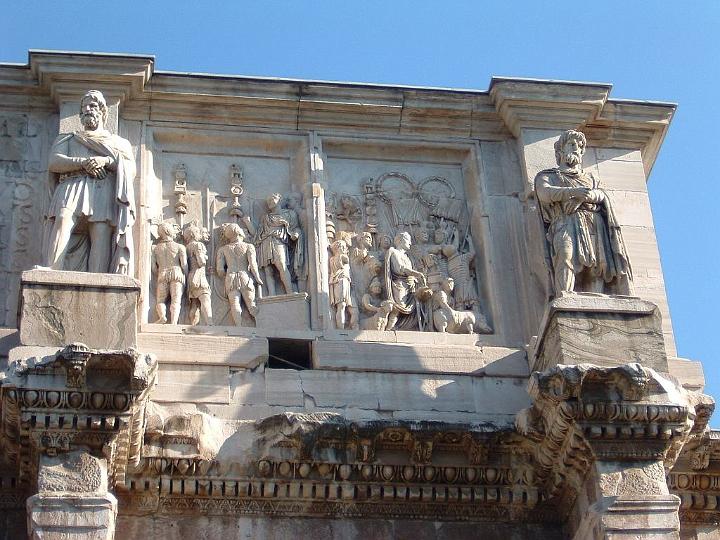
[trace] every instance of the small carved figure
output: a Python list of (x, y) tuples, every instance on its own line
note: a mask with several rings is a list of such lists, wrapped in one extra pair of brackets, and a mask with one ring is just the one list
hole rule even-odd
[(474, 264), (475, 252), (471, 240), (467, 238), (468, 251), (464, 253), (460, 253), (458, 248), (457, 241), (451, 244), (443, 245), (442, 252), (447, 259), (448, 276), (454, 280), (455, 288), (454, 297), (456, 306), (461, 309), (472, 309), (479, 301), (471, 268)]
[(224, 225), (223, 234), (229, 243), (219, 249), (216, 258), (216, 269), (218, 276), (225, 279), (225, 291), (227, 295), (233, 320), (236, 326), (241, 326), (242, 304), (243, 300), (248, 311), (253, 318), (257, 315), (258, 309), (256, 303), (256, 285), (261, 287), (263, 283), (260, 277), (257, 262), (255, 248), (253, 244), (245, 242), (245, 233), (239, 225), (233, 223)]
[[(83, 127), (82, 131), (60, 134), (55, 140), (51, 149), (48, 167), (53, 194), (47, 214), (48, 226), (46, 233), (46, 264), (54, 269), (64, 270), (68, 252), (81, 246), (82, 242), (70, 242), (74, 234), (89, 242), (89, 251), (83, 259), (80, 270), (133, 275), (133, 252), (132, 229), (135, 218), (135, 205), (133, 189), (135, 174), (135, 160), (129, 141), (106, 130), (108, 110), (104, 96), (98, 90), (91, 90), (84, 95), (80, 103), (80, 119)], [(87, 223), (87, 233), (77, 233), (76, 227), (82, 223)]]
[(558, 167), (541, 171), (535, 178), (535, 190), (543, 220), (546, 225), (553, 270), (555, 294), (559, 296), (573, 292), (577, 289), (590, 292), (605, 293), (605, 284), (618, 283), (625, 279), (628, 290), (632, 279), (631, 269), (619, 225), (615, 217), (608, 197), (591, 173), (583, 170), (582, 161), (586, 146), (586, 139), (583, 133), (570, 130), (563, 133), (555, 144), (555, 151)]
[(281, 196), (278, 192), (267, 197), (265, 202), (266, 212), (262, 219), (256, 237), (259, 253), (258, 251), (259, 266), (263, 269), (269, 296), (274, 296), (276, 292), (276, 284), (273, 269), (277, 272), (286, 294), (291, 294), (293, 290), (289, 265), (290, 260), (288, 246), (289, 242), (297, 242), (300, 236), (300, 232), (295, 212), (295, 222), (293, 227), (291, 214), (285, 209), (278, 208)]
[(183, 235), (186, 245), (189, 263), (188, 288), (188, 296), (190, 303), (189, 320), (190, 324), (197, 324), (201, 319), (204, 325), (212, 325), (211, 288), (206, 275), (206, 268), (208, 257), (206, 246), (207, 231), (192, 223), (185, 228)]
[(304, 291), (306, 287), (308, 275), (308, 270), (306, 253), (305, 236), (304, 232), (306, 228), (301, 217), (302, 213), (300, 194), (294, 193), (290, 193), (286, 195), (285, 210), (288, 216), (289, 230), (297, 232), (297, 236), (293, 243), (293, 248), (291, 251), (291, 278), (297, 281), (299, 291)]
[(340, 196), (340, 207), (335, 215), (336, 219), (340, 221), (344, 221), (348, 224), (350, 231), (355, 230), (355, 224), (361, 220), (362, 216), (362, 211), (354, 197), (347, 195)]
[(432, 299), (433, 307), (433, 323), (436, 331), (452, 333), (463, 333), (470, 334), (474, 332), (474, 326), (476, 321), (475, 314), (471, 311), (457, 311), (450, 306), (454, 284), (453, 278), (445, 278), (442, 283), (440, 291), (435, 292)]
[[(351, 271), (349, 262), (347, 243), (343, 240), (337, 240), (331, 244), (332, 255), (329, 259), (329, 292), (330, 304), (335, 310), (335, 320), (336, 328), (341, 329), (345, 329), (347, 322), (354, 329), (358, 328), (357, 314), (357, 308), (354, 304), (351, 291)], [(345, 315), (349, 312), (349, 316)]]
[(184, 286), (188, 269), (186, 247), (174, 240), (177, 233), (176, 225), (169, 223), (161, 223), (158, 228), (159, 239), (156, 245), (152, 247), (151, 266), (152, 270), (156, 275), (157, 284), (156, 291), (156, 309), (159, 323), (167, 323), (166, 301), (170, 296), (170, 324), (178, 324)]
[(370, 283), (367, 293), (362, 297), (361, 304), (362, 310), (372, 315), (361, 321), (361, 328), (367, 330), (378, 330), (383, 331), (387, 329), (388, 318), (393, 306), (392, 301), (382, 299), (382, 283), (378, 277), (374, 277)]
[(370, 232), (365, 231), (357, 235), (353, 239), (353, 246), (350, 252), (350, 261), (353, 280), (353, 288), (357, 291), (366, 291), (373, 276), (380, 273), (382, 267), (377, 259), (371, 254), (372, 244), (372, 236)]
[[(409, 319), (416, 311), (415, 290), (419, 280), (425, 285), (426, 281), (425, 275), (414, 269), (411, 261), (407, 253), (411, 246), (410, 234), (405, 231), (396, 235), (393, 247), (388, 250), (385, 262), (385, 281), (387, 299), (393, 302), (393, 308), (388, 321), (387, 330), (394, 329), (401, 315)], [(410, 326), (418, 326), (411, 323)]]

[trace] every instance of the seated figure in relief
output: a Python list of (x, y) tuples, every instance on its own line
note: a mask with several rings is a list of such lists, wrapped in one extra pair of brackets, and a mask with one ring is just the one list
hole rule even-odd
[(189, 261), (188, 290), (188, 296), (190, 301), (189, 324), (197, 324), (201, 319), (204, 325), (212, 325), (211, 288), (206, 275), (206, 268), (208, 257), (205, 241), (207, 241), (207, 231), (192, 223), (185, 228), (183, 233)]
[[(151, 268), (156, 277), (156, 311), (158, 315), (158, 323), (178, 324), (184, 287), (188, 269), (186, 247), (174, 240), (177, 233), (177, 227), (170, 223), (161, 223), (158, 228), (159, 239), (152, 249), (151, 262)], [(170, 296), (170, 320), (167, 319), (166, 302)]]
[(241, 326), (242, 304), (243, 300), (249, 313), (253, 318), (257, 315), (258, 309), (256, 302), (256, 286), (262, 286), (263, 282), (259, 274), (255, 248), (253, 244), (245, 242), (245, 233), (239, 225), (232, 223), (224, 225), (223, 234), (228, 243), (219, 249), (216, 258), (216, 271), (218, 276), (225, 279), (225, 291), (227, 295), (233, 320), (236, 326)]
[(57, 270), (75, 270), (133, 275), (133, 252), (132, 229), (135, 218), (135, 205), (133, 187), (135, 176), (135, 161), (129, 141), (106, 130), (108, 108), (104, 97), (100, 91), (91, 90), (84, 95), (80, 103), (80, 118), (83, 129), (74, 133), (60, 134), (53, 143), (48, 164), (52, 195), (47, 215), (48, 223), (44, 242), (46, 265)]
[(586, 147), (586, 139), (583, 133), (571, 130), (563, 133), (555, 144), (555, 153), (558, 167), (541, 171), (535, 178), (535, 190), (541, 213), (546, 229), (553, 270), (553, 280), (556, 297), (579, 291), (604, 293), (608, 284), (622, 285), (622, 293), (629, 293), (632, 274), (620, 228), (608, 197), (592, 174), (582, 169), (582, 160)]
[(414, 269), (411, 261), (407, 253), (411, 246), (411, 238), (409, 233), (401, 232), (395, 236), (394, 246), (388, 249), (385, 262), (385, 284), (387, 297), (393, 304), (386, 330), (393, 330), (400, 322), (400, 328), (417, 330), (420, 326), (415, 295), (418, 282), (425, 286), (426, 279), (423, 273)]
[(361, 302), (361, 307), (364, 312), (369, 315), (361, 323), (361, 328), (365, 330), (376, 330), (383, 331), (387, 329), (388, 320), (393, 306), (392, 301), (382, 298), (382, 283), (378, 277), (374, 277), (371, 281), (367, 291), (363, 296)]
[(343, 240), (336, 240), (330, 245), (331, 253), (329, 260), (329, 293), (330, 305), (335, 309), (335, 324), (337, 329), (345, 329), (347, 324), (353, 329), (358, 329), (358, 310), (353, 300), (351, 288), (352, 283), (350, 261), (348, 255), (348, 244)]

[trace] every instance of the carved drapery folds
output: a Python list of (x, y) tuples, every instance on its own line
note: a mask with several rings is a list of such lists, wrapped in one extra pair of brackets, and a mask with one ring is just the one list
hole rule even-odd
[(141, 354), (132, 349), (122, 351), (94, 350), (77, 343), (70, 345), (53, 355), (16, 361), (10, 365), (0, 387), (2, 408), (0, 441), (7, 464), (17, 463), (19, 482), (30, 485), (34, 484), (40, 455), (52, 456), (79, 448), (107, 461), (111, 485), (123, 486), (128, 465), (139, 462), (142, 447), (146, 405), (150, 391), (155, 383), (157, 364), (153, 356)]

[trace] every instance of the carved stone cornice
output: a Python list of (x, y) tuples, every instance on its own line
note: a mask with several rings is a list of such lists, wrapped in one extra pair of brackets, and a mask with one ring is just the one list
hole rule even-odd
[(7, 463), (17, 463), (19, 482), (31, 485), (36, 477), (39, 455), (43, 454), (51, 456), (77, 448), (88, 448), (95, 456), (107, 458), (112, 484), (123, 485), (128, 464), (139, 462), (143, 439), (145, 412), (149, 393), (155, 382), (157, 367), (156, 359), (131, 349), (124, 351), (92, 350), (81, 344), (71, 344), (53, 355), (16, 361), (9, 366), (0, 386), (0, 441)]
[(650, 369), (637, 364), (606, 368), (587, 365), (557, 366), (542, 372), (534, 372), (527, 388), (535, 404), (519, 414), (516, 421), (518, 430), (534, 443), (534, 457), (537, 476), (546, 496), (551, 498), (562, 494), (566, 498), (579, 489), (592, 463), (596, 461), (661, 461), (668, 471), (675, 462), (682, 448), (698, 429), (703, 430), (714, 404), (711, 398), (684, 389)]
[(90, 88), (101, 90), (108, 99), (114, 98), (121, 102), (142, 94), (146, 84), (151, 78), (154, 66), (154, 56), (101, 53), (79, 53), (37, 50), (29, 50), (29, 66), (39, 85), (47, 91), (56, 103), (64, 101), (79, 101), (80, 97)]

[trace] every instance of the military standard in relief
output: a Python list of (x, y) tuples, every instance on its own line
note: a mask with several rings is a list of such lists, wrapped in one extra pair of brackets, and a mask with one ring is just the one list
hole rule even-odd
[(705, 539), (720, 535), (720, 434), (707, 427), (715, 402), (705, 394), (701, 364), (678, 357), (645, 185), (676, 107), (663, 103), (614, 100), (607, 84), (493, 78), (488, 92), (156, 72), (152, 56), (31, 51), (28, 66), (0, 64), (0, 342), (0, 538), (258, 538), (379, 538)]

